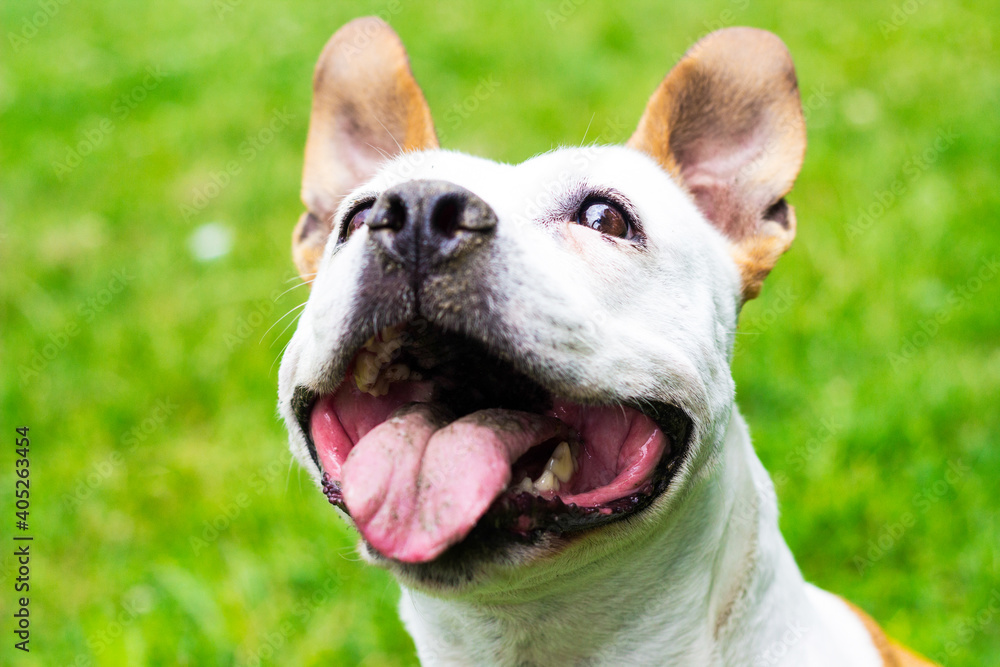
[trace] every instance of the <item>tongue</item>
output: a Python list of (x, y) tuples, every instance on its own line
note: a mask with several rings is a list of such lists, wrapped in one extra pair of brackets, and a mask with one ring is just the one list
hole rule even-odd
[(435, 558), (452, 545), (462, 540), (509, 483), (512, 464), (531, 447), (553, 438), (570, 436), (569, 428), (558, 419), (529, 413), (495, 409), (476, 412), (446, 425), (439, 411), (429, 403), (404, 405), (395, 415), (366, 434), (353, 448), (342, 467), (343, 499), (354, 521), (366, 540), (383, 555), (404, 562), (426, 562)]

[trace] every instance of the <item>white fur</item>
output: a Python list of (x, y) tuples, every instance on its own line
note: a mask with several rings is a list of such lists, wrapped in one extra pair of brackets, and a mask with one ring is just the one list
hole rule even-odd
[[(773, 486), (753, 450), (745, 424), (733, 405), (734, 386), (729, 367), (740, 302), (740, 280), (726, 240), (705, 220), (685, 192), (648, 158), (625, 147), (560, 149), (513, 167), (442, 150), (407, 154), (392, 161), (340, 205), (340, 217), (360, 195), (374, 194), (409, 179), (449, 180), (475, 193), (496, 210), (499, 221), (492, 255), (481, 268), (482, 276), (505, 297), (490, 303), (495, 341), (518, 345), (534, 373), (561, 394), (605, 397), (610, 402), (656, 400), (682, 407), (694, 423), (692, 451), (683, 467), (654, 506), (632, 517), (595, 530), (552, 553), (529, 554), (516, 566), (497, 564), (471, 584), (444, 590), (413, 587), (405, 578), (400, 610), (424, 664), (461, 665), (848, 665), (864, 667), (882, 664), (861, 621), (839, 599), (806, 585), (780, 533)], [(341, 248), (329, 243), (300, 322), (281, 365), (279, 400), (289, 426), (292, 452), (319, 479), (289, 406), (295, 386), (319, 387), (331, 353), (347, 335), (342, 324), (363, 257), (367, 230), (362, 228)], [(580, 192), (611, 188), (629, 199), (648, 237), (644, 253), (626, 252), (557, 213)]]

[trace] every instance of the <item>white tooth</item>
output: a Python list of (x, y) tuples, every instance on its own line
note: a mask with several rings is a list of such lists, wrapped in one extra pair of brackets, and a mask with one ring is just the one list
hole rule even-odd
[(530, 493), (534, 491), (534, 487), (530, 478), (526, 477), (521, 480), (521, 482), (515, 487), (514, 487), (516, 491), (521, 492), (525, 492)]
[(569, 443), (564, 441), (557, 446), (546, 465), (546, 470), (551, 471), (558, 481), (564, 483), (569, 481), (574, 473), (576, 468), (576, 462), (570, 447)]
[(353, 373), (356, 385), (362, 392), (368, 392), (375, 384), (378, 378), (380, 368), (375, 356), (368, 352), (360, 351), (356, 359)]
[(385, 378), (389, 384), (394, 382), (407, 380), (410, 376), (410, 370), (408, 366), (402, 363), (399, 363), (391, 365), (382, 372), (381, 376)]
[(534, 483), (535, 489), (540, 492), (554, 491), (558, 491), (560, 484), (558, 479), (553, 474), (551, 470), (546, 470)]
[(402, 337), (403, 327), (385, 327), (376, 335), (368, 339), (365, 343), (363, 347), (374, 352), (379, 350), (383, 346), (387, 344), (398, 340), (402, 343)]
[(393, 382), (408, 379), (410, 375), (408, 367), (403, 364), (390, 364), (404, 344), (403, 327), (386, 327), (376, 335), (366, 341), (355, 362), (354, 375), (355, 382), (359, 389), (374, 396), (386, 395), (389, 385)]
[(382, 396), (387, 394), (389, 385), (395, 382), (410, 379), (410, 374), (409, 367), (404, 364), (395, 364), (380, 370), (376, 370), (377, 375), (374, 379), (368, 380), (369, 375), (363, 375), (361, 379), (366, 379), (365, 383), (358, 379), (358, 375), (356, 370), (355, 376), (359, 389), (376, 397)]

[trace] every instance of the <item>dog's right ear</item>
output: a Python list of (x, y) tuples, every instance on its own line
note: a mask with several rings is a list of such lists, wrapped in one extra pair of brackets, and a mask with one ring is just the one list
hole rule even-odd
[(806, 135), (796, 76), (789, 52), (779, 38), (767, 31), (749, 28), (729, 28), (710, 33), (690, 49), (654, 92), (628, 145), (650, 155), (687, 188), (705, 217), (731, 241), (732, 255), (741, 272), (743, 301), (756, 297), (766, 276), (794, 238), (796, 226), (794, 211), (783, 197), (792, 187), (804, 157)]
[(438, 143), (427, 102), (411, 71), (407, 54), (397, 34), (381, 18), (366, 17), (352, 20), (335, 33), (327, 43), (316, 66), (313, 82), (313, 101), (306, 149), (301, 196), (307, 209), (293, 231), (293, 257), (301, 277), (307, 281), (316, 271), (339, 203), (346, 194), (372, 176), (383, 162), (405, 151), (436, 148)]

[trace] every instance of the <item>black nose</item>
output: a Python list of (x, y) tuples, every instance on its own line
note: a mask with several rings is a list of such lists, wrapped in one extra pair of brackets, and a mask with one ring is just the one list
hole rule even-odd
[(497, 218), (491, 207), (477, 195), (453, 183), (435, 180), (414, 180), (389, 188), (378, 197), (368, 218), (371, 239), (390, 257), (412, 271), (424, 274), (438, 265), (457, 258), (488, 239), (496, 228)]

